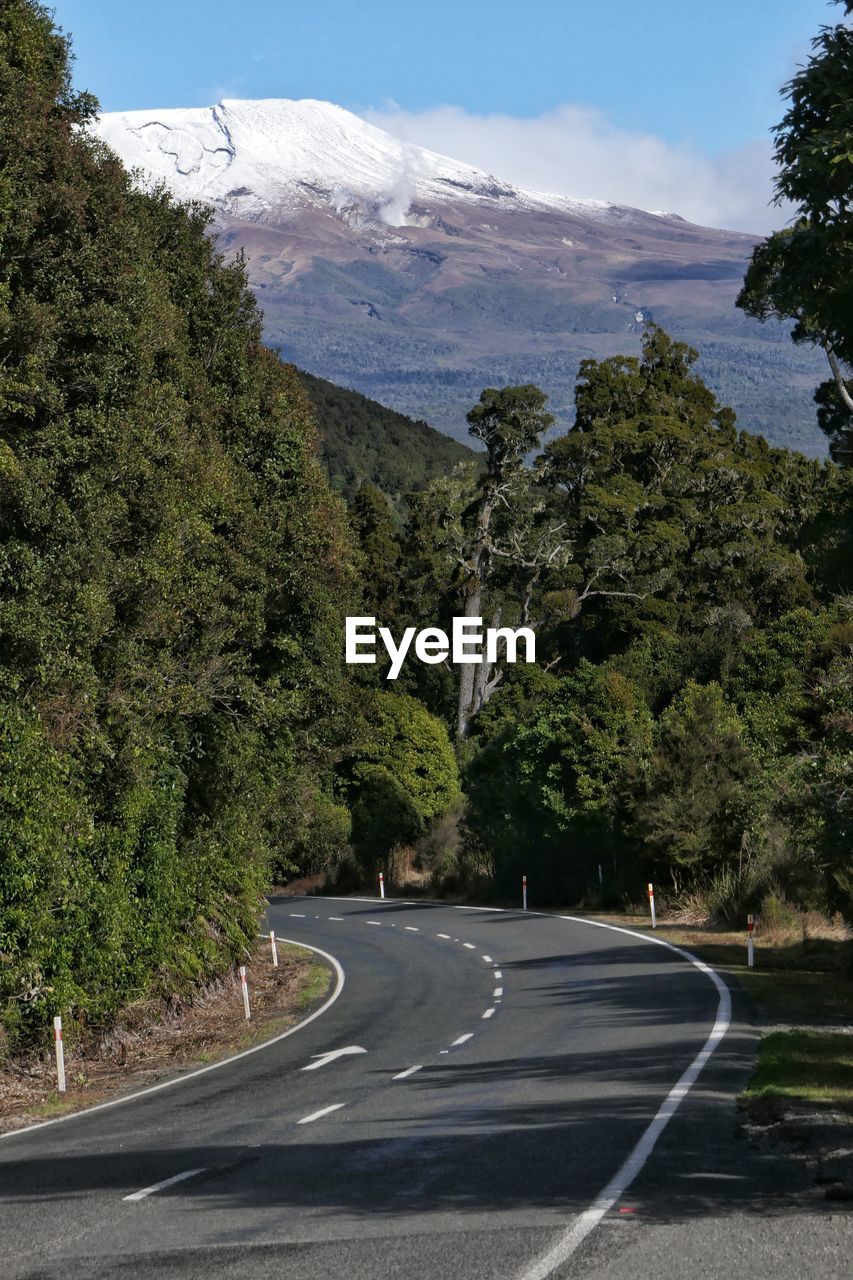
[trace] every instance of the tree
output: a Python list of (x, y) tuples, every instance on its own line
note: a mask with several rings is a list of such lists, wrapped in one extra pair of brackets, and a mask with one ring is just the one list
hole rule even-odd
[[(536, 386), (530, 385), (483, 390), (478, 403), (467, 414), (470, 434), (486, 446), (487, 463), (459, 550), (462, 573), (462, 615), (467, 618), (483, 616), (484, 605), (489, 610), (491, 627), (499, 627), (504, 609), (489, 588), (499, 561), (503, 560), (518, 583), (521, 602), (519, 622), (528, 624), (532, 589), (543, 568), (559, 556), (563, 548), (559, 526), (538, 524), (536, 518), (544, 504), (535, 502), (530, 473), (525, 470), (525, 458), (540, 445), (541, 436), (555, 420), (545, 409), (546, 397)], [(457, 731), (459, 738), (466, 738), (473, 718), (489, 699), (500, 678), (502, 669), (484, 659), (478, 664), (463, 664), (459, 675)]]
[(360, 700), (361, 719), (354, 748), (339, 767), (339, 785), (349, 799), (353, 817), (352, 840), (365, 870), (371, 870), (377, 862), (384, 862), (395, 846), (412, 843), (459, 798), (460, 780), (455, 756), (445, 725), (411, 696), (366, 690)]
[(736, 863), (745, 846), (751, 818), (748, 784), (757, 771), (736, 712), (727, 702), (719, 684), (702, 686), (690, 681), (662, 717), (657, 728), (655, 745), (647, 767), (636, 769), (637, 795), (634, 806), (634, 827), (651, 859), (668, 872), (676, 892), (687, 883), (697, 884), (727, 864)]
[[(642, 356), (582, 362), (576, 396), (575, 427), (546, 447), (541, 477), (554, 493), (552, 514), (562, 525), (572, 551), (564, 566), (544, 576), (543, 589), (564, 592), (567, 619), (592, 609), (604, 653), (614, 644), (612, 632), (703, 624), (711, 610), (740, 610), (748, 619), (760, 608), (782, 610), (810, 597), (803, 564), (792, 543), (807, 495), (816, 484), (817, 465), (803, 461), (800, 468), (760, 438), (737, 432), (733, 411), (722, 406), (693, 370), (698, 353), (652, 324), (644, 335)], [(555, 634), (555, 643), (565, 652), (573, 642), (565, 623)]]
[(362, 574), (364, 608), (379, 619), (381, 624), (390, 625), (395, 619), (398, 608), (398, 576), (400, 549), (394, 517), (389, 501), (381, 490), (366, 480), (360, 487), (355, 497), (352, 517), (363, 556)]
[[(487, 741), (466, 770), (469, 796), (468, 830), (493, 854), (496, 880), (505, 891), (514, 891), (523, 872), (535, 878), (541, 900), (573, 901), (598, 882), (597, 864), (610, 865), (621, 843), (620, 789), (627, 763), (644, 759), (650, 745), (651, 717), (636, 687), (618, 672), (581, 660), (574, 672), (559, 679), (550, 677), (522, 724), (510, 722), (499, 736)], [(496, 700), (514, 701), (512, 684), (502, 686)]]
[[(780, 168), (776, 181), (776, 201), (789, 200), (796, 206), (795, 224), (772, 235), (755, 249), (737, 305), (762, 320), (772, 316), (796, 321), (792, 335), (795, 342), (810, 342), (825, 349), (833, 378), (818, 389), (819, 421), (830, 437), (832, 457), (845, 466), (853, 465), (853, 384), (843, 370), (853, 367), (853, 29), (845, 22), (823, 28), (812, 43), (813, 53), (805, 67), (782, 90), (790, 105), (775, 133), (775, 155)], [(853, 12), (853, 0), (842, 0), (846, 14)]]

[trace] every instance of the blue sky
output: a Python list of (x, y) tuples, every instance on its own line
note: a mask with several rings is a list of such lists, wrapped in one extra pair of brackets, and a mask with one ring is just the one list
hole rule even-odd
[[(55, 0), (56, 20), (75, 38), (75, 82), (97, 93), (105, 110), (207, 105), (223, 97), (316, 97), (337, 102), (426, 144), (532, 185), (557, 190), (560, 171), (571, 160), (575, 194), (624, 199), (617, 191), (580, 190), (577, 184), (611, 182), (614, 188), (639, 181), (621, 174), (634, 137), (656, 140), (666, 155), (728, 166), (738, 156), (731, 192), (767, 152), (768, 129), (780, 118), (779, 87), (808, 53), (809, 40), (822, 23), (839, 20), (842, 10), (823, 0), (556, 0), (244, 0), (238, 4), (214, 0)], [(604, 173), (554, 149), (559, 128), (582, 128), (585, 120), (591, 130), (589, 150), (622, 139)], [(549, 122), (542, 137), (530, 129), (503, 149), (502, 138), (516, 135), (505, 122)], [(769, 190), (769, 176), (761, 171), (761, 200), (740, 219), (759, 216)], [(524, 163), (529, 149), (541, 158), (538, 169)], [(696, 171), (687, 171), (682, 186), (697, 185)], [(636, 189), (647, 206), (653, 199), (640, 182)]]

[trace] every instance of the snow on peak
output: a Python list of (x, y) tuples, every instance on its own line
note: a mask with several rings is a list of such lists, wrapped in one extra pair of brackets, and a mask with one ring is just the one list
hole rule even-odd
[(546, 208), (597, 216), (615, 207), (594, 201), (577, 201), (520, 190), (474, 167), (406, 142), (332, 103), (309, 99), (223, 100), (213, 107), (104, 113), (95, 124), (95, 132), (116, 151), (128, 168), (141, 170), (147, 179), (164, 183), (180, 199), (202, 198), (232, 216), (254, 218), (312, 204), (351, 213), (395, 227), (418, 221), (412, 207), (461, 202), (531, 209)]

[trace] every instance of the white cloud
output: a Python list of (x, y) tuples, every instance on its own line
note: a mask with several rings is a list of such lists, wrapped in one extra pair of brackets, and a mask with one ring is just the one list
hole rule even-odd
[(787, 223), (791, 210), (772, 206), (774, 166), (770, 139), (758, 141), (714, 156), (689, 145), (676, 146), (652, 134), (618, 128), (599, 110), (581, 105), (565, 105), (532, 119), (493, 114), (480, 117), (453, 106), (440, 106), (420, 112), (406, 112), (392, 103), (383, 109), (360, 112), (367, 120), (409, 141), (482, 168), (521, 187), (575, 197), (602, 199), (649, 210), (676, 212), (691, 222), (764, 234)]

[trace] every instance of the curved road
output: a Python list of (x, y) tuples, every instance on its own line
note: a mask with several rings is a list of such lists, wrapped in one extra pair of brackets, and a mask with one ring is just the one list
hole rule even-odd
[[(268, 916), (278, 938), (309, 943), (336, 958), (346, 975), (341, 994), (319, 1018), (269, 1047), (157, 1093), (0, 1140), (0, 1256), (4, 1277), (278, 1277), (295, 1280), (473, 1277), (537, 1280), (545, 1276), (734, 1276), (752, 1256), (780, 1276), (795, 1274), (796, 1241), (780, 1244), (777, 1215), (786, 1209), (784, 1177), (736, 1136), (732, 1097), (747, 1075), (753, 1035), (737, 1023), (723, 1039), (647, 1160), (651, 1124), (678, 1081), (702, 1051), (728, 994), (680, 955), (635, 936), (564, 918), (417, 903), (285, 898), (272, 901)], [(818, 1259), (809, 1243), (810, 1275), (835, 1276), (835, 1245)], [(620, 1196), (619, 1174), (637, 1144), (635, 1179)], [(614, 1204), (595, 1202), (616, 1176)]]

